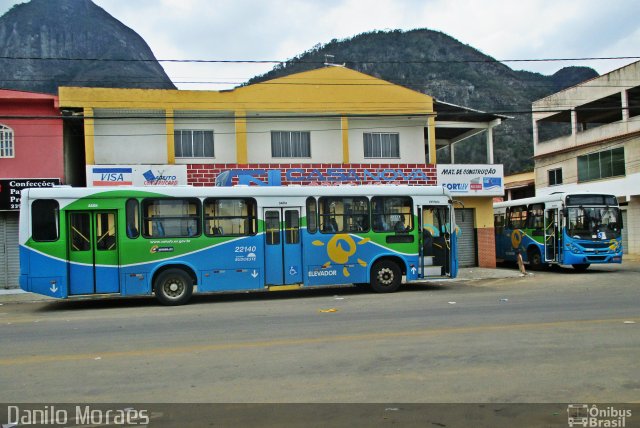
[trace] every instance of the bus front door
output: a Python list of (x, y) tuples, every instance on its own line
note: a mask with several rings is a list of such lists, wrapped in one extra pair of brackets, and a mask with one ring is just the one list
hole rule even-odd
[(559, 230), (558, 226), (559, 212), (558, 208), (546, 208), (544, 218), (544, 239), (545, 253), (544, 258), (545, 262), (558, 262), (558, 248)]
[(299, 207), (291, 208), (264, 208), (265, 234), (265, 273), (266, 285), (285, 285), (302, 283), (302, 248), (300, 232), (300, 215), (301, 211)]
[(69, 295), (117, 293), (120, 291), (118, 269), (119, 262), (117, 244), (117, 236), (116, 211), (73, 211), (68, 213), (68, 227)]

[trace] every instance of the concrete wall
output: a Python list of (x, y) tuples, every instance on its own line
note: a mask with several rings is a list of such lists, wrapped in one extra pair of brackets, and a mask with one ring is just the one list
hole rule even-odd
[(120, 164), (167, 164), (167, 133), (165, 118), (150, 118), (152, 119), (119, 117), (115, 119), (101, 119), (96, 113), (94, 147), (95, 165)]
[(627, 229), (629, 236), (629, 244), (628, 253), (636, 255), (640, 254), (640, 196), (635, 196), (630, 198), (627, 208), (627, 222), (623, 227)]
[[(64, 183), (63, 140), (63, 125), (61, 119), (28, 119), (29, 116), (44, 116), (51, 117), (59, 115), (58, 109), (54, 107), (55, 97), (43, 95), (40, 99), (19, 99), (22, 94), (18, 91), (0, 90), (0, 115), (13, 116), (28, 116), (25, 119), (9, 118), (0, 118), (0, 124), (13, 130), (14, 158), (0, 158), (0, 178), (60, 178)], [(26, 97), (38, 98), (37, 94), (24, 93)]]
[[(639, 192), (638, 184), (640, 180), (640, 136), (623, 139), (619, 142), (614, 141), (604, 145), (580, 148), (570, 151), (547, 156), (536, 160), (535, 166), (536, 195), (543, 195), (558, 191), (584, 191), (608, 193), (613, 193), (619, 196), (629, 196)], [(602, 150), (615, 148), (624, 146), (625, 156), (625, 176), (606, 178), (582, 183), (578, 183), (578, 174), (577, 157)], [(563, 184), (549, 187), (548, 180), (548, 170), (562, 168)]]

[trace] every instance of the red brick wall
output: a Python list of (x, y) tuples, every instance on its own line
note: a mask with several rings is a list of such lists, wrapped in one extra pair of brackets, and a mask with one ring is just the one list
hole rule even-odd
[[(196, 186), (213, 186), (217, 177), (221, 172), (233, 170), (264, 170), (264, 174), (251, 174), (257, 179), (267, 182), (267, 170), (281, 170), (280, 176), (282, 185), (327, 185), (350, 184), (372, 184), (376, 183), (422, 185), (436, 185), (436, 165), (420, 164), (192, 164), (187, 166), (187, 183)], [(232, 184), (238, 184), (237, 176), (232, 180)]]
[(495, 238), (494, 228), (478, 228), (477, 231), (478, 263), (479, 267), (490, 268), (496, 268)]

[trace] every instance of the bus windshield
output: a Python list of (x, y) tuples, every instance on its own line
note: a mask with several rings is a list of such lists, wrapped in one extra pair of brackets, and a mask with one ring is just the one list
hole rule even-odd
[(586, 207), (581, 206), (577, 207), (568, 207), (568, 232), (569, 236), (579, 239), (612, 239), (621, 237), (620, 211), (618, 208), (606, 207)]

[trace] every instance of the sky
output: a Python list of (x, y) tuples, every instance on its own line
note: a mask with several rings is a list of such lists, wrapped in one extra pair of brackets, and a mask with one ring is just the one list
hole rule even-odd
[[(440, 31), (498, 60), (525, 60), (571, 58), (638, 57), (619, 60), (505, 62), (512, 69), (552, 74), (564, 66), (573, 65), (591, 66), (600, 75), (640, 59), (640, 0), (453, 0), (144, 0), (92, 0), (98, 5), (140, 35), (148, 44), (158, 60), (172, 60), (283, 61), (298, 55), (314, 46), (376, 30), (407, 30), (422, 28)], [(180, 63), (160, 62), (177, 88), (213, 90), (229, 89), (271, 69), (275, 64), (219, 63)], [(4, 14), (12, 5), (26, 1), (0, 0), (0, 14)]]

